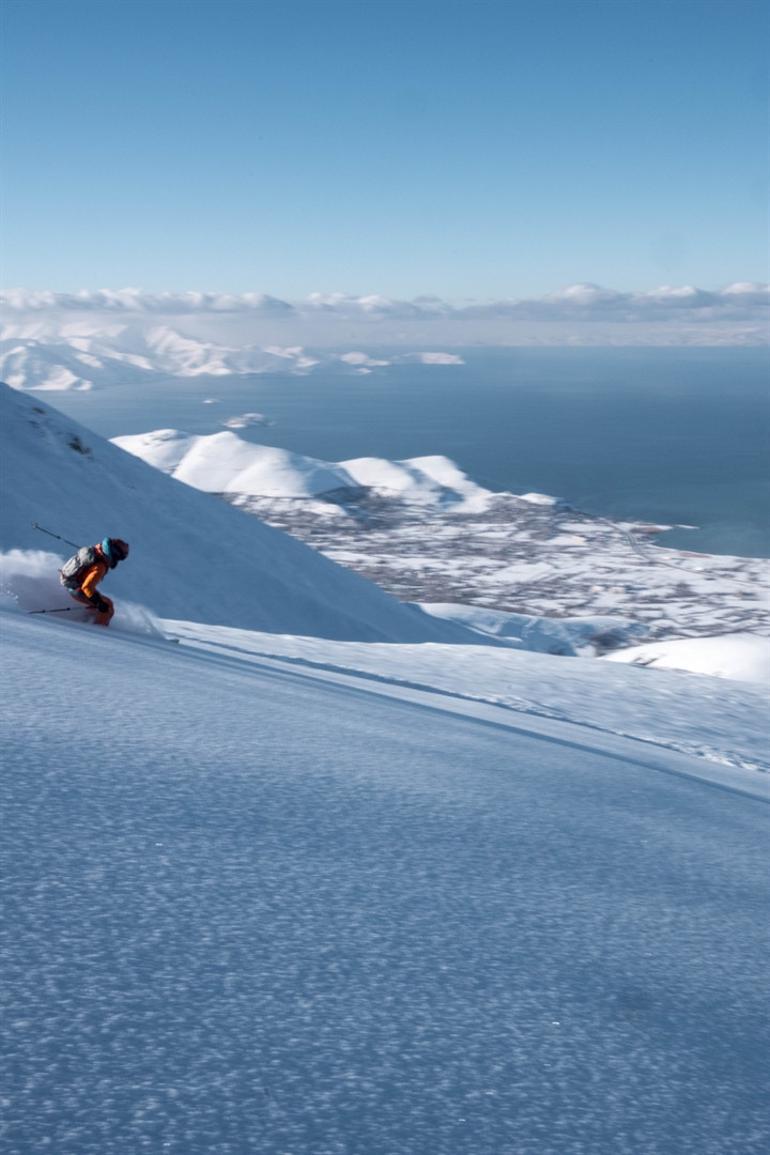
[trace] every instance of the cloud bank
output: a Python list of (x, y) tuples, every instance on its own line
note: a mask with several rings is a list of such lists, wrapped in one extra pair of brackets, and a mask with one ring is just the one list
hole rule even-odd
[(96, 312), (177, 315), (192, 313), (232, 313), (246, 312), (274, 316), (294, 313), (294, 307), (289, 303), (263, 293), (228, 294), (191, 291), (154, 293), (134, 288), (117, 289), (85, 290), (69, 293), (40, 290), (15, 289), (0, 290), (0, 307), (25, 312), (54, 310), (62, 312), (92, 311)]
[(770, 285), (738, 281), (714, 292), (691, 286), (663, 286), (644, 292), (624, 292), (586, 283), (572, 285), (541, 297), (455, 303), (436, 297), (419, 297), (407, 301), (375, 294), (357, 296), (341, 293), (314, 293), (301, 301), (289, 302), (264, 293), (230, 294), (192, 291), (153, 293), (138, 289), (82, 291), (71, 293), (14, 289), (0, 291), (0, 307), (19, 312), (38, 312), (50, 310), (173, 315), (242, 313), (276, 317), (329, 315), (344, 318), (396, 318), (404, 320), (494, 320), (505, 318), (516, 320), (610, 320), (625, 321), (680, 319), (684, 313), (723, 319), (765, 319), (770, 302)]
[[(430, 295), (407, 300), (375, 294), (314, 293), (301, 300), (289, 301), (265, 293), (151, 292), (133, 288), (65, 293), (19, 289), (0, 290), (0, 320), (4, 320), (4, 335), (47, 336), (53, 323), (60, 332), (66, 322), (74, 332), (106, 332), (110, 325), (147, 328), (165, 319), (189, 336), (236, 345), (258, 341), (275, 356), (292, 356), (296, 346), (355, 348), (360, 341), (384, 348), (400, 345), (428, 349), (437, 345), (627, 345), (766, 345), (770, 339), (770, 285), (751, 282), (735, 282), (717, 290), (665, 285), (645, 291), (621, 291), (589, 283), (574, 284), (536, 298), (452, 301)], [(376, 366), (377, 355), (367, 354), (356, 369), (364, 374)], [(354, 354), (345, 356), (353, 366)]]

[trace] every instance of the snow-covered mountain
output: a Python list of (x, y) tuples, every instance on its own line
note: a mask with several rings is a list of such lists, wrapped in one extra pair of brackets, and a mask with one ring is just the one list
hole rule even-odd
[(35, 521), (81, 545), (99, 540), (106, 534), (123, 537), (132, 544), (131, 560), (109, 576), (110, 591), (142, 603), (161, 615), (292, 633), (389, 641), (447, 640), (461, 636), (461, 628), (437, 622), (413, 607), (405, 606), (373, 585), (286, 535), (204, 493), (176, 481), (61, 415), (38, 399), (2, 386), (0, 390), (0, 425), (3, 454), (3, 506), (0, 515), (0, 546), (6, 549), (41, 550), (58, 545), (32, 528)]
[(411, 504), (459, 508), (467, 512), (482, 512), (492, 494), (469, 479), (455, 464), (445, 457), (433, 456), (397, 461), (368, 457), (330, 463), (278, 448), (246, 442), (230, 431), (196, 437), (176, 430), (158, 430), (145, 434), (123, 436), (112, 439), (115, 444), (178, 479), (206, 492), (213, 493), (284, 498), (308, 498), (350, 492), (351, 496), (363, 488), (394, 495)]
[(76, 321), (8, 320), (0, 324), (0, 377), (14, 388), (34, 390), (84, 390), (118, 384), (162, 382), (171, 378), (220, 377), (260, 374), (305, 374), (320, 366), (334, 366), (338, 372), (364, 376), (399, 361), (439, 366), (463, 364), (461, 356), (440, 352), (402, 352), (384, 359), (359, 350), (348, 351), (327, 349), (309, 352), (301, 345), (258, 344), (252, 343), (228, 344), (181, 332), (170, 323), (158, 324), (136, 321), (123, 324), (86, 317)]
[(52, 390), (81, 389), (162, 379), (207, 376), (215, 377), (270, 372), (306, 372), (320, 362), (299, 347), (229, 346), (184, 335), (165, 325), (146, 327), (136, 325), (110, 326), (106, 330), (83, 325), (54, 330), (39, 325), (21, 326), (8, 324), (0, 328), (0, 376), (14, 388)]

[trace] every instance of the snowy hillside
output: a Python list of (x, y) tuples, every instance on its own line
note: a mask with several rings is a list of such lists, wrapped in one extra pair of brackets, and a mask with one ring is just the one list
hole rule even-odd
[(615, 653), (606, 655), (608, 660), (629, 663), (658, 669), (687, 670), (715, 676), (755, 682), (770, 688), (770, 646), (767, 639), (751, 634), (736, 633), (731, 635), (706, 638), (672, 639), (666, 642), (650, 643), (619, 650)]
[[(106, 592), (144, 604), (160, 615), (281, 632), (386, 641), (451, 640), (462, 636), (461, 628), (436, 621), (412, 607), (402, 605), (370, 583), (336, 565), (300, 543), (216, 499), (177, 482), (73, 422), (36, 399), (4, 386), (0, 388), (0, 431), (3, 466), (3, 505), (0, 514), (0, 547), (6, 550), (58, 550), (62, 558), (73, 551), (41, 535), (31, 525), (36, 521), (77, 543), (88, 544), (108, 534), (125, 538), (131, 545), (131, 559), (107, 578)], [(57, 557), (50, 557), (47, 596), (56, 596), (56, 605), (67, 602), (56, 582)]]
[[(315, 664), (259, 656), (268, 638), (209, 628), (176, 644), (2, 613), (4, 851), (2, 957), (3, 1144), (8, 1154), (122, 1155), (143, 1150), (190, 1155), (290, 1152), (294, 1155), (642, 1155), (764, 1155), (770, 1136), (763, 1058), (766, 1053), (766, 775), (713, 763), (599, 729), (403, 683), (372, 646), (373, 677), (338, 668), (340, 645), (316, 642)], [(597, 684), (578, 689), (583, 672), (607, 673), (606, 712), (629, 716), (645, 700), (649, 722), (678, 675), (512, 654), (569, 671), (572, 700), (603, 697)], [(474, 659), (496, 654), (478, 647), (456, 665), (448, 653), (433, 666), (471, 695)], [(721, 725), (747, 729), (739, 690)]]
[[(402, 645), (351, 642), (271, 634), (163, 620), (162, 633), (200, 651), (263, 667), (282, 669), (351, 685), (362, 679), (391, 687), (391, 692), (420, 691), (451, 698), (459, 710), (469, 703), (490, 705), (525, 719), (532, 732), (557, 720), (619, 737), (633, 738), (650, 746), (695, 755), (701, 760), (699, 773), (704, 777), (716, 771), (716, 781), (724, 781), (718, 768), (731, 767), (770, 774), (767, 714), (767, 676), (755, 666), (755, 685), (749, 676), (726, 683), (713, 677), (676, 672), (649, 673), (620, 661), (612, 666), (587, 658), (567, 662), (552, 654), (498, 647), (432, 644)], [(739, 672), (752, 672), (744, 658)]]
[(250, 443), (229, 432), (196, 437), (176, 430), (157, 430), (150, 433), (112, 438), (113, 443), (183, 482), (210, 493), (287, 498), (306, 498), (334, 494), (336, 500), (344, 500), (344, 490), (350, 490), (353, 497), (360, 488), (375, 489), (416, 505), (456, 506), (467, 512), (482, 512), (492, 494), (469, 479), (454, 463), (439, 455), (396, 461), (368, 457), (333, 463), (325, 462), (278, 448)]

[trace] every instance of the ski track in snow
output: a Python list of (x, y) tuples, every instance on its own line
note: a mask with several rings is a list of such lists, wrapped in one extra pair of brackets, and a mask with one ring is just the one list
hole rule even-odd
[[(6, 923), (3, 932), (3, 1048), (8, 1059), (1, 1134), (7, 1154), (116, 1155), (141, 1151), (228, 1155), (714, 1155), (760, 1155), (770, 1138), (762, 1059), (766, 1052), (766, 807), (760, 800), (678, 775), (700, 772), (703, 762), (548, 719), (512, 718), (508, 711), (395, 686), (349, 685), (336, 672), (259, 664), (139, 637), (117, 636), (3, 614)], [(502, 725), (481, 724), (473, 710), (492, 713)], [(764, 776), (731, 771), (760, 790)]]

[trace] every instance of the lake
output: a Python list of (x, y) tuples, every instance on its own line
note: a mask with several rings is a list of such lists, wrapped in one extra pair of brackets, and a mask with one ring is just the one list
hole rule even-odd
[[(86, 393), (51, 393), (44, 396), (60, 409), (106, 437), (169, 426), (198, 434), (218, 431), (227, 417), (254, 410), (264, 413), (274, 424), (238, 431), (245, 438), (328, 460), (374, 455), (394, 459), (440, 453), (453, 459), (476, 481), (495, 490), (558, 494), (586, 511), (601, 515), (698, 526), (697, 530), (677, 530), (665, 536), (666, 545), (718, 553), (770, 557), (770, 351), (750, 348), (629, 349), (511, 348), (461, 350), (465, 365), (394, 364), (364, 377), (326, 368), (305, 376), (263, 376), (174, 380), (165, 385), (117, 387)], [(366, 348), (374, 356), (389, 356), (389, 351)]]

